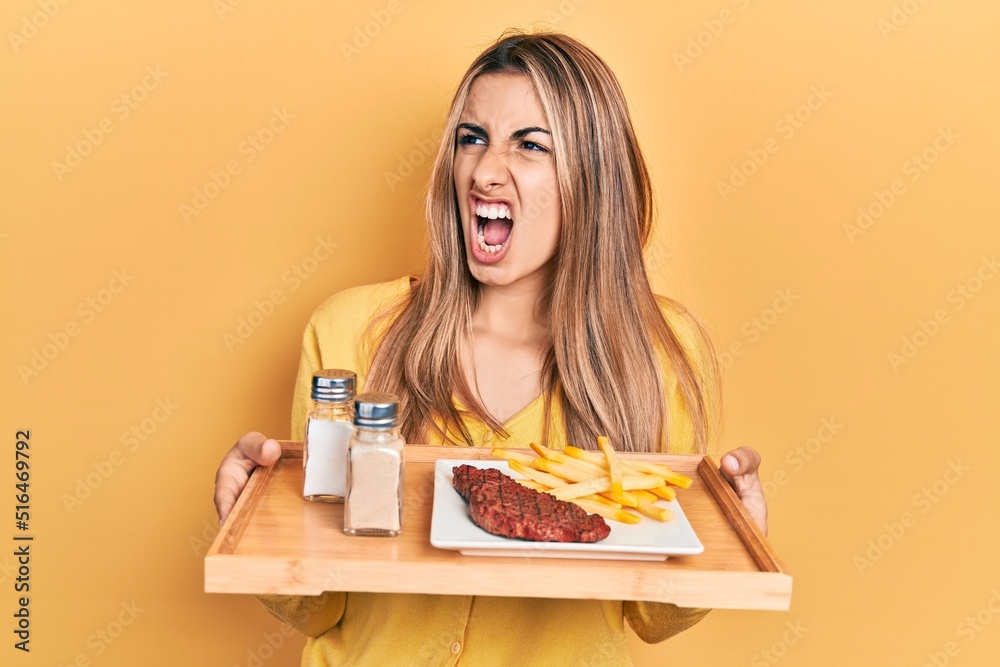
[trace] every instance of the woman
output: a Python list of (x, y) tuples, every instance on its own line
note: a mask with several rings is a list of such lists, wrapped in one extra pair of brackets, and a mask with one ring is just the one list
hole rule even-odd
[[(650, 182), (618, 83), (604, 62), (579, 42), (559, 34), (513, 34), (501, 39), (474, 62), (456, 92), (433, 171), (426, 209), (431, 251), (424, 276), (343, 291), (318, 308), (307, 327), (293, 408), (293, 438), (302, 438), (311, 374), (320, 367), (354, 368), (365, 390), (391, 391), (401, 398), (401, 426), (408, 442), (524, 447), (532, 441), (593, 447), (598, 434), (609, 434), (619, 450), (704, 452), (714, 434), (718, 367), (702, 327), (679, 304), (653, 296), (641, 257), (652, 223)], [(706, 612), (662, 603), (337, 593), (311, 597), (261, 596), (271, 612), (309, 636), (303, 664), (587, 664), (597, 655), (603, 664), (629, 664), (622, 619), (646, 641), (660, 641), (698, 621)], [(249, 432), (228, 453), (217, 474), (216, 503), (223, 521), (255, 466), (272, 464), (279, 454), (277, 442)], [(743, 447), (723, 457), (723, 469), (762, 528), (766, 530), (766, 507), (757, 474), (759, 456)]]

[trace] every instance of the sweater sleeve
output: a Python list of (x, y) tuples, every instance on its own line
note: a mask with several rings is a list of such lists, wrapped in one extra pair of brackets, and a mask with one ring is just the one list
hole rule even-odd
[(692, 608), (683, 608), (670, 603), (635, 601), (626, 601), (623, 606), (625, 619), (640, 639), (648, 643), (654, 643), (661, 642), (691, 627), (707, 615), (710, 609)]

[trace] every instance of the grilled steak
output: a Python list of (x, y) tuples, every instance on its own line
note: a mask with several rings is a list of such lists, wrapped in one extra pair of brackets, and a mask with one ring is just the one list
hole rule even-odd
[(578, 542), (596, 542), (608, 536), (611, 530), (602, 517), (589, 514), (577, 505), (556, 499), (552, 495), (527, 488), (496, 469), (480, 469), (466, 464), (453, 468), (455, 489), (469, 502), (470, 517), (475, 524), (492, 534), (535, 541)]

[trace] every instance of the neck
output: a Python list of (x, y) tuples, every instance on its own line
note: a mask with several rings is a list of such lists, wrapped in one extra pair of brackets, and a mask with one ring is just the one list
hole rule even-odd
[(542, 298), (544, 285), (540, 282), (536, 284), (519, 284), (503, 286), (481, 285), (479, 304), (473, 316), (473, 326), (516, 338), (535, 337), (548, 330), (547, 317)]

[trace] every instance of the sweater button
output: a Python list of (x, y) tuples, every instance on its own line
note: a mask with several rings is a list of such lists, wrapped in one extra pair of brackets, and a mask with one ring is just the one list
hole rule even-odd
[(452, 655), (456, 655), (460, 652), (462, 647), (460, 642), (456, 641), (452, 643), (450, 648)]
[(484, 438), (484, 442), (489, 443), (493, 440), (494, 435), (492, 431), (488, 431), (485, 435)]

